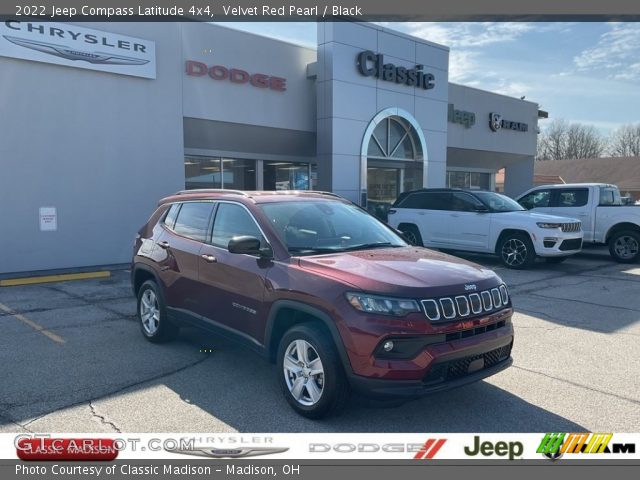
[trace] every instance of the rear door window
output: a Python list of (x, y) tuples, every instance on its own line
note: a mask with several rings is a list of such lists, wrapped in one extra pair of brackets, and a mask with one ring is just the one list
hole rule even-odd
[(188, 202), (182, 204), (176, 219), (174, 228), (173, 229), (176, 233), (200, 242), (205, 242), (207, 238), (207, 234), (213, 210), (214, 203), (210, 202)]
[(556, 196), (553, 202), (553, 207), (560, 208), (580, 207), (585, 206), (588, 202), (588, 189), (584, 188), (578, 189), (556, 189)]
[(450, 194), (446, 192), (417, 192), (408, 195), (400, 204), (399, 208), (425, 209), (428, 210), (445, 210), (449, 209)]

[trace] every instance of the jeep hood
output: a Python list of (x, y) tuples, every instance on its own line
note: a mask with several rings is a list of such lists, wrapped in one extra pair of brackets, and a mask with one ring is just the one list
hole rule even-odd
[(401, 296), (432, 296), (449, 295), (481, 290), (499, 285), (502, 281), (492, 270), (461, 259), (425, 248), (413, 247), (373, 249), (349, 252), (302, 257), (298, 259), (300, 267), (326, 277), (330, 277), (349, 284), (363, 291)]

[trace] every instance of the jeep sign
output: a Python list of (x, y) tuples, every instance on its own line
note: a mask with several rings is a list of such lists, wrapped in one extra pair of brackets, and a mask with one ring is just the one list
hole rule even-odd
[(475, 113), (461, 110), (454, 109), (454, 104), (449, 103), (448, 106), (448, 122), (452, 123), (456, 123), (462, 125), (466, 128), (469, 128), (475, 124), (476, 118)]

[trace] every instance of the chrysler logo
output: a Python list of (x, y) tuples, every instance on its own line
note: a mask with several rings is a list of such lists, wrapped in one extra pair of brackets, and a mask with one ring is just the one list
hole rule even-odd
[(147, 64), (149, 60), (104, 53), (73, 49), (64, 46), (4, 35), (5, 39), (17, 45), (51, 55), (74, 61), (81, 60), (94, 64), (123, 65), (142, 65)]
[(224, 458), (238, 458), (258, 456), (281, 453), (288, 451), (289, 448), (250, 447), (242, 448), (235, 448), (221, 449), (209, 447), (195, 447), (191, 449), (173, 449), (165, 448), (165, 450), (171, 453), (174, 453), (206, 457), (219, 459)]

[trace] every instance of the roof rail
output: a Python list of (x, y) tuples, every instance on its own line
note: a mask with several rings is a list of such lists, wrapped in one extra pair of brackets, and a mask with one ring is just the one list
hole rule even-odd
[(174, 195), (194, 194), (205, 193), (223, 193), (239, 195), (247, 197), (251, 196), (245, 192), (240, 190), (224, 189), (190, 189), (188, 190), (181, 190)]
[(310, 190), (307, 192), (312, 193), (321, 194), (335, 197), (342, 198), (341, 196), (335, 193), (331, 192), (315, 190)]

